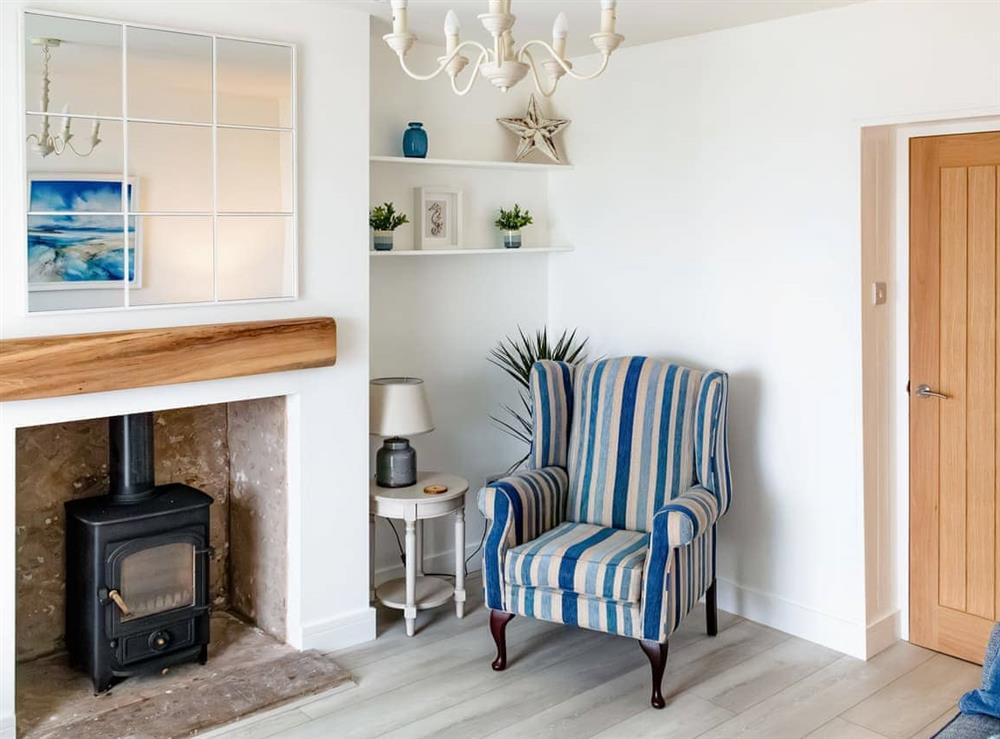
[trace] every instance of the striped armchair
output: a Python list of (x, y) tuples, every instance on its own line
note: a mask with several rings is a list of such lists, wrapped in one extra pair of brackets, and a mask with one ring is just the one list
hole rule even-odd
[(479, 507), (490, 523), (484, 547), (483, 573), (486, 604), (491, 609), (490, 628), (498, 649), (493, 670), (506, 668), (505, 626), (517, 614), (638, 639), (652, 666), (652, 706), (664, 707), (661, 686), (669, 637), (702, 596), (706, 596), (708, 634), (717, 633), (715, 585), (716, 522), (730, 504), (730, 476), (726, 433), (727, 375), (718, 371), (703, 372), (644, 357), (603, 359), (577, 368), (560, 362), (540, 361), (532, 368), (533, 440), (527, 468), (484, 487), (479, 494)]

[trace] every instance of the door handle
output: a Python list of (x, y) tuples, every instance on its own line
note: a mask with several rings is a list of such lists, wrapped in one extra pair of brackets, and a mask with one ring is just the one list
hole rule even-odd
[(948, 395), (932, 390), (930, 386), (926, 384), (920, 384), (916, 391), (917, 396), (923, 398), (927, 398), (950, 399)]

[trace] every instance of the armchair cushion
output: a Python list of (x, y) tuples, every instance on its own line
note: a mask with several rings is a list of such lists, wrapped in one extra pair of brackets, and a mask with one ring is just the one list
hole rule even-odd
[(644, 533), (571, 522), (566, 522), (533, 540), (508, 550), (505, 560), (505, 582), (520, 586), (553, 589), (606, 599), (638, 603), (641, 594), (643, 570), (648, 544), (648, 535)]

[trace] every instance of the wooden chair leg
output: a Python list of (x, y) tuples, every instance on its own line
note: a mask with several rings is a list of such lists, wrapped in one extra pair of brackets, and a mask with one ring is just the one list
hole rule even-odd
[(657, 709), (665, 708), (665, 701), (661, 693), (662, 680), (668, 656), (668, 643), (661, 643), (651, 640), (640, 640), (640, 645), (649, 660), (651, 668), (652, 683), (651, 706)]
[(490, 615), (490, 630), (497, 648), (497, 655), (495, 659), (491, 664), (493, 671), (501, 671), (505, 669), (507, 657), (506, 650), (506, 628), (508, 623), (514, 618), (515, 614), (495, 610), (491, 610)]
[(716, 636), (718, 632), (717, 586), (717, 582), (714, 578), (712, 583), (706, 592), (705, 600), (706, 608), (706, 618), (707, 634), (710, 636)]

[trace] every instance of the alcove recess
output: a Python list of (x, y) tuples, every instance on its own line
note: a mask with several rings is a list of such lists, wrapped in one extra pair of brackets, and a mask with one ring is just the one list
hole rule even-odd
[[(213, 609), (229, 611), (283, 641), (286, 627), (287, 555), (286, 403), (283, 396), (155, 412), (156, 483), (179, 482), (201, 489), (215, 500), (211, 508), (211, 541), (210, 592)], [(63, 650), (65, 569), (63, 504), (69, 499), (106, 494), (108, 483), (108, 420), (100, 418), (17, 429), (16, 443), (16, 657), (21, 663)]]

